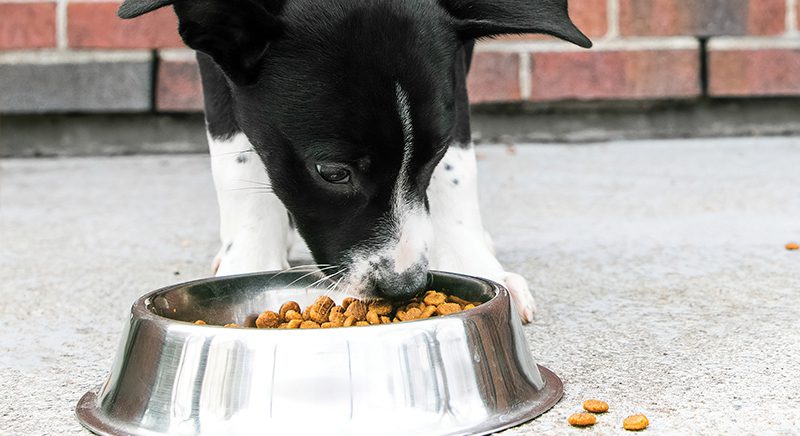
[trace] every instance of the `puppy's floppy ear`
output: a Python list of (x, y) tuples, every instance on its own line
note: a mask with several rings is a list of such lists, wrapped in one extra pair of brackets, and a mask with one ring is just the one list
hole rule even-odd
[(270, 41), (280, 35), (282, 28), (279, 18), (266, 9), (263, 2), (258, 0), (125, 0), (118, 10), (118, 16), (125, 19), (134, 18), (162, 7), (169, 5), (173, 6), (179, 21), (179, 32), (186, 45), (211, 57), (232, 82), (241, 85), (251, 84), (257, 80), (258, 71)]
[(513, 33), (546, 33), (573, 43), (582, 47), (588, 48), (592, 46), (591, 42), (573, 23), (568, 15), (567, 0), (439, 0), (440, 4), (456, 19), (457, 30), (460, 36), (466, 39)]

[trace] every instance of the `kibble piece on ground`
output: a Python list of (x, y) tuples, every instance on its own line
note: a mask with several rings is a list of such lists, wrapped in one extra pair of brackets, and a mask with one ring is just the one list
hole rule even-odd
[(800, 249), (800, 244), (794, 242), (790, 242), (785, 245), (785, 248), (788, 250), (796, 250)]
[(229, 328), (240, 328), (240, 325), (235, 323), (232, 323), (224, 325), (224, 327)]
[(370, 325), (369, 322), (365, 321), (357, 321), (355, 325), (358, 326), (368, 326)]
[(649, 421), (645, 415), (638, 414), (640, 415), (633, 415), (626, 418), (623, 423), (623, 428), (626, 430), (638, 431), (647, 428), (649, 424)]
[(603, 413), (607, 412), (609, 407), (607, 403), (599, 400), (589, 399), (591, 400), (587, 400), (583, 403), (583, 407), (586, 411), (594, 413)]
[(321, 324), (321, 328), (333, 328), (342, 327), (342, 325), (341, 323), (331, 322), (326, 322)]
[(300, 327), (303, 322), (302, 320), (298, 319), (293, 319), (288, 322), (286, 328), (291, 329), (295, 329), (300, 328)]
[(466, 305), (463, 308), (463, 310), (467, 310), (472, 309), (477, 306), (471, 303)]
[(461, 306), (456, 303), (445, 303), (437, 306), (437, 314), (442, 315), (442, 316), (462, 311), (461, 310)]
[(446, 295), (443, 293), (435, 291), (428, 291), (423, 298), (423, 302), (427, 305), (432, 305), (437, 306), (446, 302)]
[(595, 425), (596, 419), (595, 415), (588, 413), (576, 413), (571, 415), (568, 419), (568, 423), (573, 426), (577, 426), (582, 427)]
[(381, 325), (382, 324), (387, 324), (391, 323), (391, 319), (387, 316), (380, 316)]
[(199, 325), (207, 325), (207, 323), (203, 320), (198, 320), (194, 322), (194, 324)]
[(293, 301), (290, 301), (285, 303), (280, 307), (279, 312), (281, 318), (286, 319), (286, 315), (288, 311), (293, 311), (299, 314), (301, 313), (301, 308), (298, 303)]
[(304, 321), (300, 324), (300, 328), (303, 329), (320, 328), (320, 325), (313, 321)]
[(343, 321), (343, 326), (345, 327), (349, 327), (355, 325), (356, 321), (356, 318), (353, 316), (348, 316), (344, 322)]
[(271, 311), (266, 311), (259, 315), (256, 321), (256, 328), (277, 328), (280, 324), (281, 318), (279, 314)]

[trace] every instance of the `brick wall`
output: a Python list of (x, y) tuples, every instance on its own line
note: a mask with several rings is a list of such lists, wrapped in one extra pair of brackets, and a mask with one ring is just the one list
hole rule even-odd
[[(595, 41), (595, 49), (585, 50), (542, 36), (513, 36), (479, 43), (469, 83), (473, 103), (533, 102), (546, 103), (575, 100), (603, 102), (622, 100), (694, 100), (707, 97), (729, 97), (800, 96), (800, 0), (570, 0), (570, 10), (575, 22)], [(129, 22), (116, 19), (117, 1), (89, 0), (0, 0), (0, 113), (191, 112), (201, 110), (199, 79), (192, 53), (184, 48), (177, 36), (174, 13), (168, 8)]]

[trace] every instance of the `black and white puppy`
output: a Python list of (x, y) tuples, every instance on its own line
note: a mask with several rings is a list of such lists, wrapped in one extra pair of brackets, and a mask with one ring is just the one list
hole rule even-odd
[(218, 275), (286, 268), (293, 223), (319, 263), (341, 266), (337, 286), (357, 294), (393, 298), (407, 297), (425, 288), (428, 269), (448, 270), (486, 277), (504, 284), (510, 291), (524, 322), (533, 319), (534, 303), (525, 279), (502, 268), (482, 225), (477, 199), (475, 154), (471, 143), (466, 79), (475, 38), (508, 33), (547, 33), (587, 48), (592, 44), (569, 20), (566, 0), (126, 0), (119, 9), (120, 18), (132, 18), (172, 4), (179, 20), (179, 32), (185, 43), (196, 50), (203, 82), (212, 167), (220, 207), (222, 247), (214, 263)]

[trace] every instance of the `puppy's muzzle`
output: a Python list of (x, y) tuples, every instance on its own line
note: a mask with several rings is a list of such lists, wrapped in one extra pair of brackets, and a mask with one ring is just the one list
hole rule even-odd
[(399, 273), (394, 270), (393, 265), (388, 265), (388, 268), (380, 268), (376, 276), (375, 283), (378, 292), (382, 297), (395, 300), (408, 299), (425, 290), (429, 283), (428, 262), (424, 261), (416, 264)]

